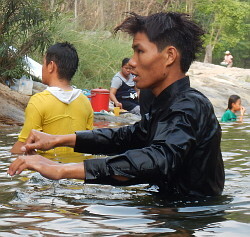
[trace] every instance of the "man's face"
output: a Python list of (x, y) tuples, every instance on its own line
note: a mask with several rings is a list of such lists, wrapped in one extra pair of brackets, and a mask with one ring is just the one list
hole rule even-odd
[(134, 37), (132, 47), (134, 50), (134, 56), (130, 59), (129, 64), (132, 68), (131, 73), (135, 75), (134, 82), (135, 80), (137, 88), (141, 89), (148, 88), (152, 89), (154, 94), (158, 94), (164, 89), (164, 82), (166, 79), (166, 75), (167, 71), (165, 63), (166, 61), (165, 55), (163, 52), (159, 52), (156, 45), (150, 41), (145, 33), (137, 32)]

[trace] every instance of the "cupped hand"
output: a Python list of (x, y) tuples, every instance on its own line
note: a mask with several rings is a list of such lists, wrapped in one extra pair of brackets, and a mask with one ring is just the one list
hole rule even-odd
[(21, 151), (26, 152), (24, 153), (31, 155), (32, 153), (33, 155), (37, 148), (39, 150), (45, 151), (49, 150), (55, 147), (55, 145), (56, 135), (53, 135), (38, 131), (34, 129), (32, 129), (26, 141), (25, 145), (21, 147)]
[[(18, 158), (16, 160), (11, 163), (7, 172), (11, 176), (20, 174), (23, 170), (27, 169), (37, 171), (41, 173), (42, 175), (48, 173), (50, 167), (57, 164), (57, 163), (39, 155), (32, 155), (28, 156), (18, 156)], [(55, 172), (52, 172), (51, 175), (55, 175)], [(49, 176), (44, 175), (47, 177)]]

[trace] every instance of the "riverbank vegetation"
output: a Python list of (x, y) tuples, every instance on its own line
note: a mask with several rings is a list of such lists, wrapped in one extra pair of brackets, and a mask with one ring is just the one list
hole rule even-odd
[[(6, 78), (17, 78), (24, 73), (22, 69), (22, 56), (27, 55), (42, 63), (42, 56), (48, 45), (58, 42), (67, 41), (74, 44), (77, 49), (80, 59), (79, 69), (73, 80), (73, 84), (80, 88), (85, 88), (89, 89), (98, 87), (109, 88), (111, 78), (120, 68), (121, 59), (132, 55), (131, 40), (126, 34), (118, 34), (115, 38), (112, 33), (113, 28), (123, 20), (126, 16), (125, 12), (134, 12), (145, 15), (161, 11), (177, 11), (187, 13), (206, 30), (207, 34), (204, 40), (204, 53), (200, 55), (199, 60), (217, 64), (222, 60), (226, 50), (230, 50), (234, 58), (234, 67), (250, 68), (249, 52), (249, 27), (250, 19), (248, 15), (250, 8), (247, 0), (124, 0), (21, 0), (0, 0), (0, 41), (1, 45), (0, 52), (0, 77), (3, 83)], [(17, 51), (10, 50), (10, 46), (16, 47)]]

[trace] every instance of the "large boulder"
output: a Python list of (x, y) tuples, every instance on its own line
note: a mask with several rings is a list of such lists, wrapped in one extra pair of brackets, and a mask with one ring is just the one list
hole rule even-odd
[(246, 107), (248, 114), (250, 111), (250, 69), (245, 69), (233, 67), (231, 68), (227, 68), (222, 66), (211, 64), (198, 62), (194, 62), (191, 66), (188, 75), (190, 76), (191, 86), (196, 89), (200, 91), (208, 97), (212, 103), (214, 107), (217, 117), (221, 117), (221, 116), (227, 107), (228, 99), (230, 95), (236, 94), (240, 96), (242, 100), (242, 104)]
[(23, 123), (24, 119), (24, 111), (30, 97), (30, 96), (25, 95), (21, 94), (16, 91), (12, 90), (7, 86), (0, 83), (0, 102), (1, 100), (0, 107), (0, 123), (2, 124), (6, 124), (10, 125), (15, 124), (21, 125)]

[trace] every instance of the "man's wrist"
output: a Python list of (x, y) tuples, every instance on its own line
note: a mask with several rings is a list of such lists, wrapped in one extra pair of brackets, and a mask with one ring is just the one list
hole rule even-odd
[(55, 146), (65, 146), (74, 148), (75, 146), (76, 138), (76, 134), (69, 134), (67, 135), (57, 135), (55, 139)]

